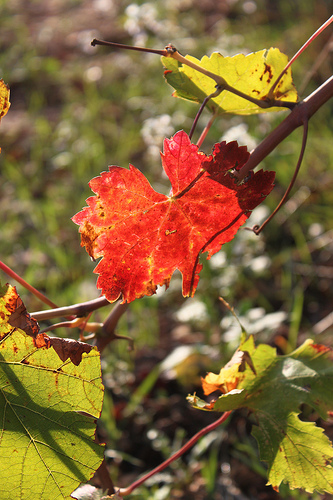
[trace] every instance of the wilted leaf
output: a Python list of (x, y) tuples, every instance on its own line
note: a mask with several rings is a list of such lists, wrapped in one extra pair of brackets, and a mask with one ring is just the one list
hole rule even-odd
[(131, 165), (129, 170), (115, 166), (90, 181), (90, 187), (97, 194), (87, 199), (88, 206), (73, 217), (73, 221), (80, 225), (81, 243), (93, 258), (103, 257), (95, 269), (99, 276), (97, 285), (111, 302), (122, 295), (123, 301), (131, 301), (137, 298), (155, 293), (158, 284), (168, 286), (174, 270), (179, 269), (183, 275), (183, 296), (194, 296), (202, 266), (198, 259), (203, 252), (208, 252), (208, 258), (218, 251), (224, 243), (231, 240), (256, 206), (261, 203), (273, 187), (274, 173), (259, 171), (243, 184), (237, 185), (229, 172), (234, 168), (239, 169), (248, 160), (248, 153), (245, 147), (239, 147), (236, 142), (216, 144), (212, 155), (207, 156), (191, 143), (185, 132), (178, 132), (175, 136), (164, 140), (163, 167), (171, 182), (172, 191), (169, 197), (154, 191), (142, 173)]
[[(247, 365), (235, 385), (235, 373), (230, 370), (220, 371), (226, 378), (220, 377), (218, 381), (222, 388), (232, 384), (233, 390), (220, 396), (215, 402), (205, 403), (195, 396), (189, 396), (189, 400), (194, 407), (210, 411), (228, 411), (243, 407), (248, 408), (254, 415), (258, 425), (253, 427), (253, 433), (259, 444), (261, 458), (268, 463), (268, 482), (278, 491), (281, 482), (288, 482), (291, 488), (302, 488), (309, 492), (315, 491), (333, 493), (333, 470), (330, 464), (333, 457), (333, 449), (329, 440), (314, 423), (301, 421), (298, 417), (300, 404), (311, 405), (324, 419), (333, 408), (332, 388), (333, 380), (333, 362), (328, 356), (329, 349), (324, 346), (316, 345), (309, 339), (299, 348), (288, 356), (277, 356), (275, 349), (263, 344), (255, 349), (252, 337), (240, 346), (240, 350), (248, 351), (257, 374)], [(213, 374), (208, 374), (208, 383), (211, 379)], [(237, 362), (234, 366), (234, 372), (237, 367)]]
[[(228, 84), (251, 97), (261, 100), (265, 99), (274, 82), (288, 62), (288, 58), (276, 48), (269, 48), (247, 55), (239, 54), (232, 57), (224, 57), (216, 51), (210, 57), (204, 56), (200, 61), (187, 54), (186, 58), (205, 69), (224, 78)], [(206, 97), (215, 91), (215, 84), (214, 80), (186, 65), (182, 65), (172, 58), (168, 57), (162, 57), (162, 64), (166, 68), (165, 77), (168, 83), (175, 89), (174, 96), (201, 103)], [(264, 109), (228, 91), (224, 91), (217, 97), (209, 100), (207, 106), (215, 113), (226, 113), (249, 114), (280, 110), (281, 108), (275, 107)], [(291, 70), (290, 68), (280, 80), (274, 93), (274, 98), (280, 101), (297, 102), (297, 93), (292, 81)]]
[(202, 385), (205, 396), (208, 395), (217, 390), (221, 391), (223, 393), (229, 392), (238, 387), (241, 379), (245, 377), (245, 372), (246, 362), (250, 367), (255, 375), (256, 373), (250, 356), (247, 351), (237, 350), (231, 359), (224, 368), (223, 367), (218, 375), (210, 372), (205, 378), (202, 378)]
[[(13, 327), (16, 327), (24, 330), (27, 335), (34, 337), (38, 334), (39, 328), (37, 321), (30, 316), (16, 290), (16, 288), (10, 285), (6, 285), (2, 290), (3, 294), (1, 294), (2, 299), (0, 303), (0, 324), (6, 324), (6, 322)], [(0, 325), (0, 335), (2, 334)]]
[(77, 341), (73, 339), (54, 337), (50, 337), (45, 334), (39, 334), (36, 339), (35, 342), (36, 347), (47, 347), (45, 348), (53, 347), (53, 348), (61, 360), (64, 362), (69, 359), (74, 365), (78, 366), (81, 362), (83, 353), (87, 354), (94, 348), (85, 342)]
[(88, 354), (83, 354), (81, 363), (77, 367), (69, 361), (61, 362), (54, 349), (36, 348), (34, 339), (19, 329), (10, 325), (6, 319), (7, 301), (7, 286), (0, 289), (0, 312), (5, 314), (0, 316), (0, 470), (1, 500), (10, 500), (17, 498), (24, 500), (38, 499), (45, 500), (70, 499), (71, 492), (81, 483), (89, 480), (103, 460), (103, 447), (95, 442), (96, 419), (100, 416), (103, 398), (103, 391), (99, 353), (94, 347)]

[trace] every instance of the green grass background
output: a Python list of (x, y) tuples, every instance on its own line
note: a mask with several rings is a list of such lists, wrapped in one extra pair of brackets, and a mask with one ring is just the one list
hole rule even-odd
[[(165, 83), (159, 56), (89, 46), (93, 37), (162, 49), (170, 41), (179, 51), (199, 58), (216, 50), (227, 56), (276, 46), (291, 57), (311, 34), (332, 14), (330, 0), (286, 1), (176, 1), (134, 2), (63, 0), (0, 1), (0, 75), (11, 88), (11, 107), (0, 128), (0, 259), (61, 307), (97, 297), (93, 264), (81, 246), (77, 228), (69, 219), (85, 205), (85, 199), (92, 194), (87, 182), (110, 165), (128, 166), (131, 162), (146, 175), (156, 190), (168, 192), (168, 181), (162, 174), (159, 152), (164, 138), (183, 128), (188, 133), (199, 106), (171, 97), (172, 89)], [(135, 453), (142, 446), (152, 446), (158, 456), (167, 456), (193, 429), (170, 412), (168, 432), (160, 424), (160, 408), (169, 409), (172, 389), (181, 409), (187, 390), (199, 390), (199, 375), (217, 370), (229, 359), (239, 340), (240, 330), (217, 297), (224, 296), (259, 341), (269, 342), (285, 354), (308, 336), (332, 346), (333, 327), (329, 320), (333, 297), (332, 221), (333, 217), (333, 111), (331, 101), (310, 121), (308, 145), (303, 165), (289, 202), (258, 238), (242, 229), (217, 257), (205, 263), (196, 297), (187, 301), (181, 297), (181, 276), (176, 274), (168, 292), (134, 302), (119, 324), (119, 333), (135, 338), (136, 350), (130, 354), (124, 341), (112, 343), (103, 360), (107, 392), (102, 422), (113, 474), (122, 483), (147, 468), (147, 461)], [(228, 453), (221, 452), (223, 432), (208, 439), (183, 464), (166, 475), (161, 484), (142, 490), (140, 498), (171, 498), (187, 498), (195, 476), (198, 489), (196, 498), (219, 498), (221, 464), (231, 464), (231, 479), (249, 499), (260, 491), (264, 498), (290, 498), (291, 492), (276, 494), (252, 479), (256, 493), (240, 482), (240, 466), (257, 478), (265, 474), (250, 437), (240, 430), (246, 419), (242, 416), (235, 420)], [(224, 138), (251, 145), (260, 142), (285, 115), (284, 111), (274, 116), (264, 114), (253, 117), (224, 116), (215, 122), (202, 148), (209, 153), (214, 143)], [(332, 74), (332, 28), (323, 33), (293, 66), (295, 84), (304, 98)], [(301, 146), (301, 131), (296, 131), (265, 160), (263, 167), (277, 171), (276, 187), (265, 203), (267, 214), (277, 205), (291, 178)], [(161, 383), (159, 364), (179, 345), (186, 345), (189, 350), (177, 353), (175, 369)], [(132, 424), (148, 435), (144, 445), (129, 446), (125, 436)], [(39, 301), (18, 285), (19, 291), (30, 312), (44, 308)], [(195, 141), (209, 119), (209, 112), (204, 112), (195, 135)], [(250, 219), (248, 225), (256, 224), (264, 214), (261, 208)], [(93, 320), (102, 322), (109, 311), (104, 309), (95, 313)], [(58, 334), (77, 337), (78, 331), (61, 330)], [(306, 494), (295, 492), (295, 498), (309, 498)], [(325, 57), (318, 68), (314, 66), (323, 53)], [(327, 318), (324, 329), (320, 332), (320, 321)], [(2, 282), (9, 279), (1, 272)]]

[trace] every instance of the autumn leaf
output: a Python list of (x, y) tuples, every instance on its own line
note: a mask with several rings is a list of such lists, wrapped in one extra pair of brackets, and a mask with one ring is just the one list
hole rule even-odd
[[(258, 441), (261, 459), (268, 463), (268, 482), (277, 492), (282, 481), (289, 483), (291, 489), (302, 488), (309, 492), (315, 491), (333, 493), (333, 469), (331, 464), (333, 457), (333, 449), (329, 440), (314, 422), (306, 422), (299, 419), (300, 405), (305, 403), (315, 409), (324, 420), (333, 409), (332, 389), (333, 381), (333, 366), (330, 348), (315, 344), (310, 339), (288, 356), (277, 356), (274, 348), (263, 344), (256, 347), (251, 336), (239, 349), (233, 363), (221, 370), (220, 375), (208, 374), (203, 385), (206, 394), (219, 390), (224, 394), (207, 404), (195, 395), (187, 398), (195, 408), (210, 411), (228, 411), (240, 408), (248, 408), (253, 414), (257, 424), (253, 428), (252, 433)], [(244, 363), (240, 355), (243, 351), (251, 358), (251, 363)]]
[[(217, 75), (223, 77), (229, 85), (251, 97), (261, 100), (265, 99), (275, 80), (288, 62), (288, 58), (276, 48), (269, 48), (247, 55), (239, 54), (232, 57), (223, 57), (219, 52), (214, 52), (210, 57), (204, 56), (200, 61), (187, 54), (186, 59)], [(175, 90), (173, 96), (201, 103), (206, 97), (215, 91), (215, 83), (213, 79), (186, 65), (182, 65), (174, 59), (169, 57), (162, 57), (162, 64), (166, 68), (165, 75), (166, 80)], [(281, 110), (281, 107), (263, 108), (228, 91), (223, 91), (219, 96), (209, 100), (207, 106), (212, 111), (219, 114), (224, 113), (249, 114)], [(296, 90), (293, 84), (290, 67), (285, 75), (280, 80), (273, 94), (274, 98), (280, 101), (296, 102), (298, 98)]]
[(83, 353), (88, 353), (94, 348), (85, 342), (77, 341), (73, 339), (54, 337), (49, 337), (48, 335), (40, 333), (42, 334), (38, 334), (34, 342), (35, 346), (39, 348), (43, 347), (48, 348), (52, 347), (59, 357), (61, 361), (66, 362), (69, 358), (74, 365), (78, 366), (81, 362)]
[(5, 328), (8, 328), (7, 324), (22, 330), (28, 335), (34, 338), (34, 345), (38, 348), (48, 348), (52, 347), (63, 362), (69, 359), (77, 366), (81, 362), (83, 353), (91, 352), (92, 346), (86, 343), (70, 339), (54, 337), (50, 337), (45, 334), (39, 333), (39, 327), (37, 321), (31, 317), (17, 292), (16, 287), (7, 284), (2, 289), (3, 293), (0, 304), (0, 337), (2, 333), (1, 325), (6, 325)]
[(215, 391), (219, 390), (223, 393), (227, 393), (238, 387), (240, 380), (245, 377), (245, 370), (246, 362), (250, 367), (255, 375), (256, 371), (254, 367), (250, 356), (247, 351), (237, 350), (231, 359), (224, 368), (223, 367), (218, 375), (210, 372), (205, 378), (202, 378), (202, 386), (205, 395), (208, 395)]
[(154, 294), (158, 285), (168, 285), (172, 275), (177, 268), (183, 275), (183, 296), (192, 296), (196, 290), (202, 265), (199, 261), (200, 254), (207, 252), (209, 258), (220, 249), (224, 243), (231, 240), (256, 206), (261, 203), (273, 188), (274, 173), (260, 171), (252, 175), (247, 182), (237, 185), (230, 173), (232, 169), (240, 169), (250, 156), (245, 147), (239, 147), (236, 142), (216, 144), (212, 155), (207, 156), (191, 143), (186, 133), (181, 131), (170, 139), (165, 139), (162, 165), (172, 185), (170, 197), (155, 192), (141, 172), (131, 165), (129, 169), (113, 166), (90, 181), (89, 185), (96, 195), (87, 199), (88, 206), (71, 219), (80, 226), (81, 244), (93, 259), (103, 257), (94, 270), (99, 275), (97, 286), (111, 303), (121, 296), (124, 303), (141, 297)]
[[(5, 324), (6, 322), (13, 327), (19, 328), (25, 331), (26, 334), (35, 337), (39, 331), (39, 327), (37, 321), (30, 316), (16, 290), (16, 288), (10, 285), (6, 285), (2, 289), (3, 293), (1, 302), (0, 303), (0, 336), (1, 334), (1, 325)], [(0, 292), (1, 294), (1, 287)]]
[(88, 482), (103, 460), (103, 447), (95, 442), (96, 421), (101, 412), (103, 400), (100, 359), (97, 349), (93, 347), (88, 353), (82, 354), (82, 360), (78, 367), (68, 360), (62, 362), (55, 350), (35, 345), (41, 334), (33, 338), (22, 330), (8, 323), (8, 299), (11, 295), (12, 287), (0, 287), (0, 470), (1, 500), (22, 499), (58, 500), (70, 499), (71, 492), (83, 482)]

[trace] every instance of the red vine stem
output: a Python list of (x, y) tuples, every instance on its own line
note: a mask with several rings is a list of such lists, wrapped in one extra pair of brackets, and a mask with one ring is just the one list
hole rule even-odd
[(296, 53), (290, 60), (275, 81), (270, 90), (267, 97), (272, 98), (273, 98), (274, 91), (279, 82), (288, 69), (304, 50), (313, 42), (316, 37), (330, 25), (333, 21), (333, 14), (326, 22), (322, 24), (318, 30), (310, 36), (310, 37)]
[(215, 429), (225, 421), (229, 416), (233, 412), (229, 411), (223, 413), (221, 417), (211, 424), (202, 429), (196, 434), (181, 448), (173, 455), (161, 464), (151, 471), (144, 476), (133, 483), (128, 487), (117, 491), (117, 494), (122, 497), (126, 496), (130, 494), (137, 488), (151, 477), (165, 469), (169, 465), (180, 457), (187, 451), (202, 437)]
[(205, 127), (200, 136), (196, 144), (198, 147), (199, 148), (200, 148), (210, 129), (217, 116), (217, 112), (214, 114), (213, 114), (208, 123)]
[(305, 151), (308, 133), (308, 123), (306, 120), (304, 123), (303, 137), (301, 149), (298, 161), (291, 181), (287, 189), (278, 205), (269, 217), (262, 223), (260, 227), (256, 225), (252, 228), (253, 232), (258, 236), (264, 228), (272, 219), (280, 209), (285, 202), (294, 184), (301, 166)]
[(42, 293), (28, 283), (10, 268), (1, 261), (0, 262), (0, 269), (1, 269), (9, 276), (14, 279), (33, 294), (37, 297), (44, 303), (48, 305), (53, 308), (57, 308), (58, 306), (49, 299)]
[(240, 182), (262, 161), (287, 137), (296, 129), (301, 126), (315, 114), (321, 106), (323, 106), (329, 99), (333, 97), (333, 76), (327, 80), (309, 96), (296, 106), (291, 112), (252, 152), (247, 162), (238, 172), (234, 172), (234, 176)]

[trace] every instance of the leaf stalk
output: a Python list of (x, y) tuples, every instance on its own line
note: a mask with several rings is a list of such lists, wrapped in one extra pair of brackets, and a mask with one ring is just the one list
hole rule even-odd
[(169, 465), (180, 457), (185, 453), (202, 437), (215, 429), (224, 422), (225, 422), (232, 412), (233, 411), (227, 411), (222, 414), (216, 421), (202, 429), (197, 433), (182, 447), (173, 455), (161, 464), (145, 475), (133, 483), (128, 487), (117, 491), (117, 494), (122, 497), (126, 496), (130, 494), (137, 488), (151, 477), (165, 469)]

